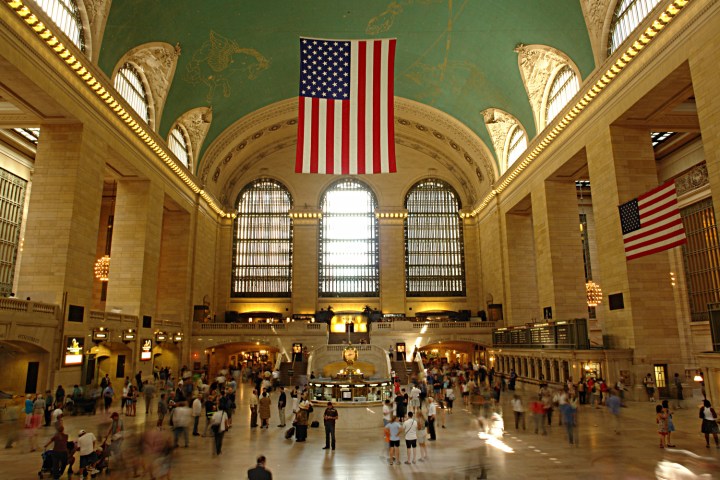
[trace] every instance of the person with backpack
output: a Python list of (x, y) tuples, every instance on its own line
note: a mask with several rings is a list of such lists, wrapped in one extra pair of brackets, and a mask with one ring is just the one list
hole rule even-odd
[(228, 427), (228, 420), (227, 413), (222, 409), (218, 409), (213, 415), (210, 421), (211, 429), (212, 430), (215, 442), (215, 448), (213, 451), (213, 456), (221, 455), (224, 435)]

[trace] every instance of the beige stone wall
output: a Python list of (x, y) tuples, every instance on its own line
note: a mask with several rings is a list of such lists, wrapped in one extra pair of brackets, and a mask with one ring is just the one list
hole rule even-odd
[(190, 256), (192, 268), (191, 275), (191, 305), (202, 305), (205, 297), (210, 301), (210, 310), (212, 314), (216, 314), (219, 321), (224, 321), (225, 303), (229, 297), (230, 286), (231, 224), (228, 219), (221, 226), (215, 217), (202, 210), (197, 210), (192, 214), (191, 226), (194, 230), (194, 242), (190, 246)]
[(478, 232), (480, 276), (480, 303), (482, 309), (487, 309), (487, 303), (504, 304), (506, 317), (508, 306), (505, 300), (505, 281), (504, 258), (501, 239), (504, 235), (501, 229), (500, 215), (498, 209), (493, 207), (479, 217), (477, 226)]
[(162, 319), (173, 320), (186, 324), (191, 320), (192, 307), (189, 303), (191, 274), (190, 269), (189, 245), (191, 238), (190, 214), (183, 211), (166, 211), (163, 219), (162, 238), (160, 256), (160, 263), (158, 275), (157, 304), (158, 317)]
[[(294, 219), (293, 224), (293, 275), (292, 290), (293, 312), (299, 314), (311, 314), (321, 307), (317, 306), (318, 298), (318, 249), (319, 221), (315, 219)], [(331, 303), (337, 311), (343, 309), (337, 307), (338, 303)]]
[(538, 296), (536, 257), (534, 242), (532, 214), (523, 214), (507, 213), (505, 217), (506, 233), (504, 253), (506, 257), (507, 267), (507, 275), (506, 279), (507, 291), (506, 300), (507, 304), (506, 325), (520, 325), (543, 318)]
[[(406, 312), (405, 295), (406, 284), (404, 226), (404, 220), (397, 218), (382, 218), (378, 220), (379, 224), (380, 291), (382, 310), (386, 313), (402, 313)], [(409, 304), (412, 299), (408, 299)]]
[(21, 395), (25, 393), (28, 368), (29, 362), (39, 362), (39, 366), (38, 379), (35, 392), (31, 393), (44, 393), (47, 387), (46, 380), (50, 367), (49, 362), (50, 358), (49, 354), (40, 352), (34, 353), (8, 353), (4, 351), (0, 355), (0, 363), (3, 367), (3, 375), (0, 376), (0, 391)]

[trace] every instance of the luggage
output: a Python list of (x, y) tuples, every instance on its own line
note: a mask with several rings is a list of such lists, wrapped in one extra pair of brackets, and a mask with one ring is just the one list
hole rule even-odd
[(319, 428), (319, 421), (312, 421), (310, 426), (312, 427), (310, 428)]
[(285, 433), (285, 438), (288, 439), (292, 438), (294, 436), (295, 432), (295, 427), (290, 427)]

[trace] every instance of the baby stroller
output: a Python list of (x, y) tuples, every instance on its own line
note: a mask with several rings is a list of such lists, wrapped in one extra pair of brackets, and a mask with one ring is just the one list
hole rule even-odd
[(96, 449), (97, 459), (93, 464), (88, 466), (88, 474), (90, 472), (91, 478), (95, 478), (97, 474), (101, 474), (104, 470), (106, 474), (109, 474), (109, 459), (111, 452), (109, 445), (105, 441), (97, 451)]
[[(52, 467), (53, 465), (52, 450), (47, 450), (41, 453), (42, 465), (38, 475), (39, 479), (45, 478), (45, 475), (52, 478)], [(72, 465), (74, 462), (75, 442), (71, 441), (67, 442), (68, 458), (66, 464), (60, 474), (61, 476), (67, 467), (68, 470), (68, 479), (70, 479), (72, 474)]]

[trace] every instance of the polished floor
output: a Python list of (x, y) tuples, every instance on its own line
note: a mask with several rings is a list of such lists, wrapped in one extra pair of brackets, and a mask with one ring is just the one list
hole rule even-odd
[[(569, 445), (564, 429), (554, 419), (547, 436), (533, 434), (530, 417), (525, 431), (515, 431), (507, 393), (502, 398), (506, 431), (501, 443), (492, 445), (479, 437), (476, 416), (457, 401), (453, 414), (446, 415), (446, 428), (438, 429), (438, 441), (429, 443), (429, 462), (388, 466), (382, 432), (381, 410), (374, 408), (366, 410), (368, 428), (351, 431), (339, 431), (337, 450), (323, 451), (324, 435), (323, 429), (310, 429), (307, 443), (298, 443), (284, 438), (284, 429), (276, 427), (278, 417), (273, 417), (270, 429), (249, 428), (248, 387), (240, 390), (239, 404), (232, 428), (226, 436), (222, 457), (213, 457), (211, 453), (212, 438), (190, 437), (190, 448), (178, 448), (172, 456), (171, 479), (246, 478), (246, 470), (253, 466), (257, 455), (264, 454), (275, 479), (363, 479), (374, 478), (441, 479), (445, 480), (487, 478), (520, 479), (611, 479), (695, 478), (656, 476), (656, 468), (664, 460), (682, 464), (694, 472), (707, 474), (703, 478), (720, 478), (720, 448), (705, 448), (696, 407), (697, 401), (685, 401), (688, 408), (675, 411), (674, 420), (677, 430), (670, 439), (677, 449), (659, 449), (654, 404), (647, 402), (628, 402), (628, 408), (623, 408), (621, 434), (614, 434), (609, 412), (582, 406), (579, 415), (579, 445)], [(29, 452), (29, 440), (22, 437), (12, 449), (0, 449), (0, 478), (7, 480), (36, 478), (41, 463), (39, 452)], [(107, 415), (92, 415), (66, 418), (66, 429), (74, 440), (80, 428), (105, 433), (109, 420)], [(142, 399), (136, 417), (124, 417), (125, 426), (132, 434), (154, 426), (156, 417), (152, 414), (146, 420)], [(52, 435), (51, 428), (40, 428), (37, 441), (42, 445)], [(133, 478), (132, 472), (118, 469), (111, 474), (115, 478)], [(520, 392), (527, 400), (535, 391), (535, 387)], [(9, 424), (0, 426), (3, 437), (11, 433)], [(401, 459), (406, 461), (404, 444)], [(132, 455), (128, 445), (126, 458)]]

